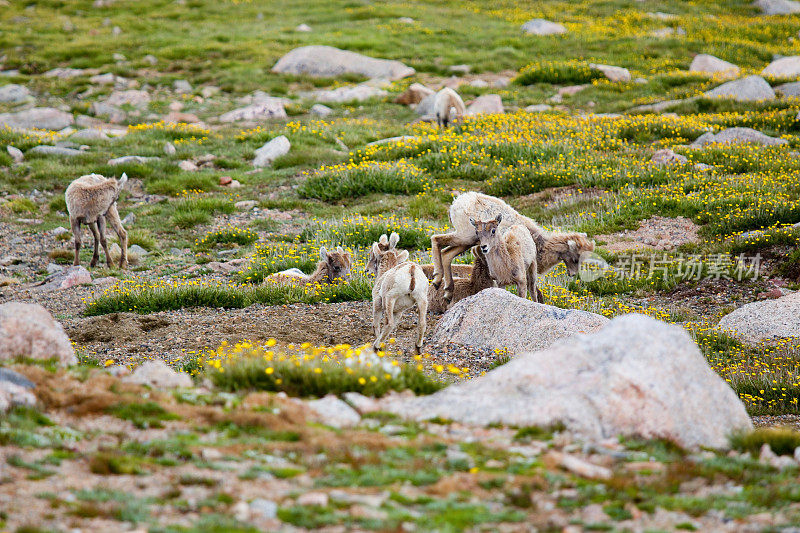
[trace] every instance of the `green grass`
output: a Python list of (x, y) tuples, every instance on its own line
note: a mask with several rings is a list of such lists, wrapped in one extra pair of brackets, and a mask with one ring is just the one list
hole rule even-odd
[(759, 454), (762, 445), (769, 444), (772, 451), (779, 455), (786, 455), (793, 456), (797, 448), (800, 447), (800, 432), (787, 428), (760, 428), (747, 433), (740, 433), (731, 437), (731, 446), (736, 450), (749, 452), (755, 456)]
[(131, 421), (135, 427), (142, 429), (163, 427), (163, 421), (180, 419), (177, 415), (170, 413), (158, 404), (153, 402), (146, 402), (141, 404), (133, 403), (123, 404), (119, 404), (109, 408), (107, 412), (121, 419)]
[(301, 198), (309, 198), (323, 200), (328, 202), (346, 199), (362, 197), (373, 193), (402, 194), (408, 195), (422, 192), (428, 184), (428, 179), (420, 169), (401, 164), (395, 165), (376, 164), (331, 171), (323, 171), (310, 175), (299, 189), (298, 193)]

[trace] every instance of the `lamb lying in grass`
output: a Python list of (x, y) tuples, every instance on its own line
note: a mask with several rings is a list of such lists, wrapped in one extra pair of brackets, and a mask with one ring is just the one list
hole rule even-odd
[(345, 251), (340, 246), (334, 251), (329, 251), (324, 247), (320, 247), (320, 259), (314, 272), (307, 275), (297, 268), (288, 269), (268, 276), (265, 281), (269, 280), (273, 282), (281, 283), (302, 285), (309, 284), (332, 284), (342, 280), (349, 280), (352, 262), (350, 253)]
[(81, 246), (81, 224), (87, 224), (92, 232), (94, 239), (94, 248), (89, 267), (95, 267), (99, 258), (98, 242), (103, 247), (108, 267), (112, 267), (112, 261), (109, 253), (105, 234), (106, 224), (106, 217), (118, 236), (121, 253), (119, 261), (119, 267), (124, 268), (128, 266), (127, 249), (127, 233), (120, 220), (116, 204), (119, 196), (127, 180), (127, 175), (123, 173), (119, 182), (113, 178), (107, 178), (98, 174), (85, 175), (73, 181), (67, 188), (65, 194), (65, 200), (70, 219), (70, 223), (74, 239), (74, 266), (80, 265), (79, 253)]
[[(399, 237), (398, 233), (392, 233), (387, 242), (383, 235), (380, 241), (373, 244), (365, 270), (377, 276), (372, 290), (373, 302), (373, 325), (376, 338), (373, 344), (375, 350), (380, 349), (382, 343), (389, 339), (396, 328), (400, 317), (404, 311), (416, 305), (418, 312), (418, 333), (415, 349), (417, 354), (421, 353), (426, 327), (428, 280), (420, 266), (408, 260), (408, 251), (395, 249)], [(380, 246), (383, 240), (389, 247)]]

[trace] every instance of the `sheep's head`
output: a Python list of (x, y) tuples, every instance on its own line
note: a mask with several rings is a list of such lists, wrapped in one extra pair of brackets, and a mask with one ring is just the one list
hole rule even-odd
[(568, 274), (571, 276), (577, 275), (579, 271), (581, 258), (583, 254), (593, 252), (595, 247), (595, 243), (582, 234), (569, 234), (564, 240), (558, 251), (558, 256), (566, 265)]
[(346, 280), (350, 278), (351, 264), (351, 255), (339, 246), (335, 251), (329, 251), (324, 247), (320, 247), (320, 256), (322, 261), (326, 263), (329, 282), (334, 282), (338, 280)]
[(396, 246), (399, 241), (399, 236), (395, 231), (388, 238), (385, 233), (381, 236), (378, 242), (373, 243), (369, 253), (369, 257), (365, 268), (365, 272), (377, 275), (382, 264), (393, 263), (385, 268), (389, 268), (408, 259), (408, 251), (397, 251)]
[(475, 229), (477, 237), (480, 243), (479, 249), (485, 254), (490, 251), (491, 247), (495, 245), (497, 236), (496, 233), (500, 223), (502, 220), (502, 214), (498, 214), (496, 218), (487, 222), (476, 221), (473, 219), (469, 219)]

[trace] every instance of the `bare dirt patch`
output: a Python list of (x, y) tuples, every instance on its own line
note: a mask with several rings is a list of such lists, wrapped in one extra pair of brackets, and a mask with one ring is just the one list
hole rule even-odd
[(656, 215), (647, 220), (640, 222), (639, 228), (635, 230), (626, 230), (622, 232), (606, 235), (596, 235), (596, 240), (605, 242), (603, 248), (609, 251), (614, 252), (645, 250), (674, 250), (683, 244), (701, 241), (698, 235), (699, 226), (685, 217), (669, 218)]

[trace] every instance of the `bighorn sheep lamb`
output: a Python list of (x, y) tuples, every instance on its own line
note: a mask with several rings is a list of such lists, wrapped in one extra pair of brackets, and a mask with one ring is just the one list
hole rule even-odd
[(365, 270), (377, 276), (372, 290), (373, 302), (373, 325), (376, 337), (373, 346), (376, 350), (391, 336), (397, 326), (398, 320), (404, 311), (416, 305), (418, 312), (418, 333), (415, 349), (417, 354), (421, 353), (426, 327), (428, 280), (420, 266), (408, 260), (408, 251), (398, 251), (395, 247), (399, 239), (398, 233), (392, 233), (388, 240), (388, 248), (384, 250), (378, 242), (373, 243)]
[(478, 293), (485, 288), (495, 287), (495, 283), (490, 274), (486, 259), (479, 246), (472, 247), (472, 253), (475, 259), (470, 275), (469, 279), (457, 278), (454, 279), (454, 287), (452, 300), (449, 302), (445, 301), (442, 295), (443, 291), (441, 287), (438, 289), (431, 284), (428, 291), (429, 311), (435, 314), (442, 314), (458, 301)]
[[(471, 274), (473, 267), (472, 265), (464, 264), (455, 264), (451, 266), (451, 271), (456, 278), (469, 278)], [(429, 280), (431, 279), (435, 271), (434, 264), (430, 263), (419, 265)], [(385, 251), (389, 249), (390, 245), (386, 234), (383, 234), (377, 243), (381, 251)]]
[(286, 283), (302, 285), (309, 284), (331, 284), (335, 283), (339, 280), (349, 280), (352, 261), (350, 253), (345, 251), (340, 246), (334, 251), (329, 251), (324, 247), (320, 248), (320, 259), (314, 272), (307, 275), (297, 268), (290, 269), (275, 273), (265, 279), (281, 283)]
[(467, 111), (463, 101), (456, 91), (446, 86), (436, 93), (433, 106), (438, 126), (446, 128), (451, 123), (461, 119)]
[(565, 262), (569, 275), (574, 276), (579, 270), (581, 254), (594, 251), (594, 243), (581, 233), (550, 232), (542, 228), (532, 220), (520, 214), (501, 199), (475, 192), (467, 192), (455, 198), (449, 210), (449, 218), (455, 229), (452, 233), (433, 235), (431, 239), (433, 260), (435, 271), (432, 283), (437, 289), (445, 279), (444, 294), (445, 300), (452, 297), (453, 278), (451, 270), (451, 263), (454, 258), (479, 242), (470, 220), (490, 220), (501, 213), (502, 217), (501, 228), (519, 224), (527, 228), (536, 245), (537, 257), (537, 270), (539, 275), (546, 273), (561, 261)]
[(479, 249), (484, 253), (490, 277), (501, 286), (515, 284), (517, 288), (517, 295), (524, 299), (530, 293), (534, 301), (540, 301), (536, 286), (537, 273), (536, 246), (530, 233), (523, 225), (516, 224), (497, 231), (503, 218), (502, 214), (498, 214), (495, 219), (485, 222), (470, 220), (480, 241)]
[(96, 266), (99, 256), (98, 243), (103, 247), (108, 267), (113, 266), (108, 250), (105, 232), (106, 226), (106, 217), (118, 236), (121, 253), (119, 261), (119, 268), (127, 268), (127, 233), (120, 220), (116, 205), (119, 196), (127, 180), (127, 175), (123, 173), (119, 181), (96, 174), (85, 175), (73, 181), (66, 189), (65, 198), (74, 240), (74, 266), (80, 265), (79, 253), (81, 246), (81, 224), (88, 225), (94, 237), (94, 249), (90, 267)]

